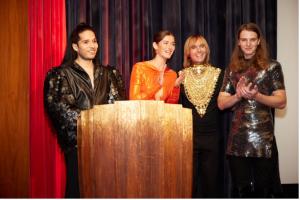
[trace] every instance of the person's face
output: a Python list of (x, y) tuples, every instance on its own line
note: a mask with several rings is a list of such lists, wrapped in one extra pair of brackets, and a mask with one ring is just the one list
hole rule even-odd
[(93, 60), (95, 57), (98, 49), (98, 45), (96, 37), (93, 31), (89, 30), (88, 30), (81, 32), (79, 35), (80, 38), (77, 44), (72, 44), (73, 49), (77, 52), (78, 58), (85, 60)]
[(160, 56), (164, 58), (165, 59), (170, 59), (175, 49), (175, 40), (174, 36), (170, 35), (166, 35), (159, 43), (155, 43), (154, 41), (153, 46), (154, 48), (157, 56)]
[(248, 59), (252, 58), (255, 55), (258, 44), (259, 46), (260, 40), (259, 41), (258, 36), (255, 32), (246, 30), (244, 30), (240, 32), (239, 45), (243, 53), (245, 58)]
[(195, 43), (190, 46), (189, 55), (190, 61), (191, 59), (192, 64), (202, 64), (204, 63), (207, 56), (207, 49), (205, 45), (199, 40), (198, 39)]

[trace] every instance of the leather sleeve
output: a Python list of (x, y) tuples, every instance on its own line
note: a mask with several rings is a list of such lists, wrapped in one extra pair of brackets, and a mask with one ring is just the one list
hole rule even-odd
[(80, 115), (80, 110), (76, 109), (75, 100), (65, 76), (64, 77), (61, 70), (57, 67), (52, 69), (48, 72), (44, 82), (44, 103), (45, 109), (58, 135), (58, 141), (62, 149), (66, 151), (71, 148), (75, 148), (77, 144), (77, 120)]
[(125, 85), (122, 76), (119, 71), (119, 70), (114, 67), (109, 67), (111, 68), (110, 73), (111, 84), (110, 85), (109, 98), (108, 103), (112, 103), (116, 100), (125, 100), (126, 98), (126, 94)]

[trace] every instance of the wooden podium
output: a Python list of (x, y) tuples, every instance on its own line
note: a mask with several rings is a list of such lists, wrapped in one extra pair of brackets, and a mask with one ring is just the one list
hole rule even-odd
[(112, 104), (95, 106), (93, 109), (81, 112), (81, 117), (78, 121), (78, 144), (79, 166), (79, 177), (81, 197), (88, 198), (191, 198), (192, 188), (192, 114), (190, 109), (182, 108), (182, 105), (166, 104), (161, 101), (119, 101)]

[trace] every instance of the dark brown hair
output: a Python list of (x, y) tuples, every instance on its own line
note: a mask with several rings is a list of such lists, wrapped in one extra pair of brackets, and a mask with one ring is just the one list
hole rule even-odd
[[(167, 30), (164, 30), (160, 31), (154, 34), (153, 41), (154, 42), (158, 44), (165, 36), (169, 36), (169, 35), (174, 37), (175, 38), (174, 34), (171, 32)], [(155, 55), (156, 54), (154, 48), (152, 52), (153, 54), (154, 57)]]

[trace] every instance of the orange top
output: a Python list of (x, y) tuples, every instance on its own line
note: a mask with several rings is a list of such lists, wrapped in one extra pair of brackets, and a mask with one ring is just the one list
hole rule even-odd
[(163, 87), (163, 95), (161, 99), (168, 103), (177, 103), (179, 98), (180, 88), (178, 87), (174, 87), (175, 81), (177, 77), (176, 72), (171, 69), (167, 67), (164, 72), (163, 79), (163, 83), (161, 86), (159, 83), (159, 78), (160, 72), (152, 65), (145, 61), (146, 62), (139, 62), (134, 65), (131, 73), (130, 87), (129, 100), (155, 100), (155, 94)]

